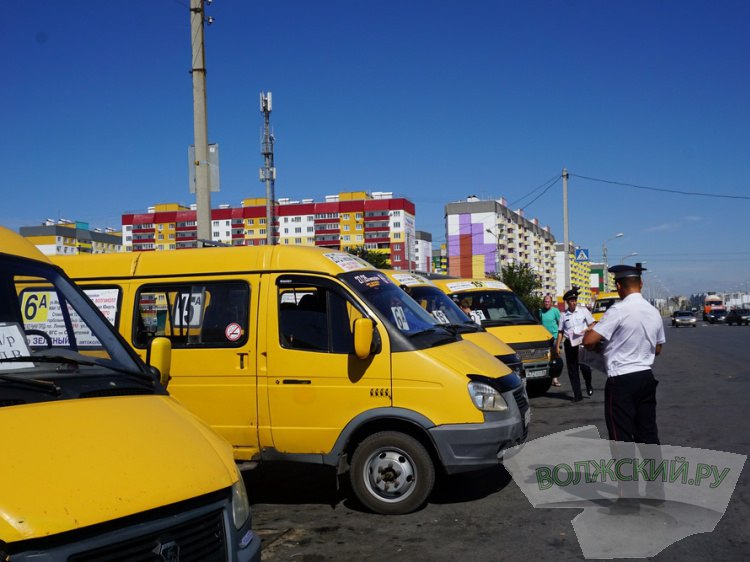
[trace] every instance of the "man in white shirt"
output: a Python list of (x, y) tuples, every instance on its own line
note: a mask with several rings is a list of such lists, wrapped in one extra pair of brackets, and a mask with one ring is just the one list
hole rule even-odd
[(582, 396), (579, 371), (583, 374), (588, 396), (593, 395), (592, 378), (592, 372), (588, 365), (579, 363), (579, 348), (582, 343), (584, 334), (587, 328), (595, 322), (591, 314), (585, 307), (577, 307), (578, 288), (574, 288), (566, 292), (563, 297), (568, 309), (562, 313), (560, 318), (556, 348), (558, 355), (560, 355), (560, 347), (564, 340), (565, 358), (569, 377), (574, 396), (572, 401), (577, 402), (582, 400)]
[(635, 266), (619, 265), (608, 268), (614, 274), (617, 291), (622, 300), (610, 307), (599, 322), (585, 334), (583, 342), (587, 349), (594, 350), (602, 347), (607, 368), (607, 382), (605, 388), (605, 417), (610, 440), (659, 445), (658, 430), (656, 420), (656, 388), (658, 384), (653, 375), (651, 367), (665, 340), (663, 321), (658, 311), (641, 296), (642, 285), (641, 272), (645, 270), (638, 262)]

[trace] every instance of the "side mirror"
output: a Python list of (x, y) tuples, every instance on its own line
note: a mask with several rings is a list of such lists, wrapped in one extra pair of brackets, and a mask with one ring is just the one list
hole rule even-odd
[(171, 361), (171, 342), (168, 338), (162, 337), (156, 337), (151, 341), (149, 349), (149, 365), (158, 370), (161, 384), (166, 388), (170, 379)]
[(373, 341), (374, 323), (370, 318), (359, 318), (354, 321), (354, 343), (355, 355), (360, 359), (367, 359), (370, 355)]

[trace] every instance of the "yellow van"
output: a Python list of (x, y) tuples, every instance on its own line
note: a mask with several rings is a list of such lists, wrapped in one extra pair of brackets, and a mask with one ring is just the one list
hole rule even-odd
[(348, 471), (352, 490), (364, 506), (378, 513), (396, 514), (414, 511), (426, 501), (434, 485), (436, 466), (451, 474), (496, 465), (503, 450), (526, 439), (530, 413), (522, 380), (493, 357), (439, 324), (388, 278), (366, 262), (343, 252), (296, 246), (260, 246), (63, 257), (55, 260), (92, 295), (114, 299), (117, 304), (110, 320), (143, 356), (153, 336), (166, 336), (172, 341), (172, 377), (169, 391), (233, 445), (236, 461), (291, 460), (336, 466), (338, 475)]
[(615, 303), (621, 300), (618, 292), (606, 292), (598, 294), (592, 309), (592, 315), (595, 321), (599, 321), (607, 310)]
[[(25, 239), (0, 226), (0, 422), (3, 455), (0, 464), (0, 560), (207, 560), (240, 561), (260, 560), (260, 539), (251, 532), (248, 497), (228, 444), (168, 395), (155, 368), (147, 367), (78, 288), (66, 276)], [(169, 373), (170, 343), (163, 338), (152, 341), (151, 356), (166, 377)]]
[(551, 385), (550, 364), (553, 341), (550, 334), (531, 313), (525, 305), (509, 287), (500, 281), (488, 279), (461, 279), (441, 278), (432, 280), (440, 289), (456, 302), (465, 301), (471, 308), (470, 316), (492, 334), (501, 339), (515, 350), (521, 358), (525, 367), (527, 389), (530, 396), (545, 394)]
[(465, 312), (430, 280), (418, 274), (395, 270), (382, 270), (386, 275), (408, 293), (410, 297), (434, 317), (437, 322), (455, 331), (463, 338), (475, 344), (501, 361), (520, 377), (525, 378), (523, 364), (518, 354), (508, 345), (485, 329), (468, 316)]

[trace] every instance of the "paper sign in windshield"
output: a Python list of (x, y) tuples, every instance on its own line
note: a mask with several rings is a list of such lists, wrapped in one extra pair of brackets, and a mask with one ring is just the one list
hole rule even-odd
[[(0, 359), (9, 359), (17, 357), (25, 357), (30, 355), (29, 350), (24, 337), (19, 326), (14, 323), (0, 323)], [(33, 368), (35, 365), (31, 362), (0, 362), (0, 370), (16, 370), (24, 368)]]

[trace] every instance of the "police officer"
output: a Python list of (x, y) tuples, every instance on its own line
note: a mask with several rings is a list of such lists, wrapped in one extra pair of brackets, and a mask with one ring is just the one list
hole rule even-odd
[(610, 307), (599, 322), (584, 337), (584, 344), (587, 349), (595, 350), (602, 345), (607, 368), (607, 381), (605, 387), (605, 417), (610, 440), (659, 445), (656, 417), (656, 381), (651, 370), (656, 355), (660, 353), (665, 337), (662, 318), (657, 310), (641, 296), (642, 285), (641, 272), (645, 270), (639, 262), (634, 265), (617, 265), (608, 269), (614, 275), (617, 291), (622, 300)]
[(563, 299), (566, 303), (567, 309), (561, 316), (560, 320), (556, 347), (558, 355), (560, 354), (560, 347), (564, 340), (565, 357), (571, 386), (574, 394), (573, 401), (577, 402), (582, 400), (582, 396), (579, 371), (583, 374), (588, 396), (593, 395), (592, 374), (590, 367), (584, 364), (579, 364), (579, 348), (583, 340), (583, 334), (590, 325), (594, 324), (594, 320), (590, 312), (585, 307), (577, 308), (577, 299), (579, 290), (575, 288), (568, 291), (563, 295)]

